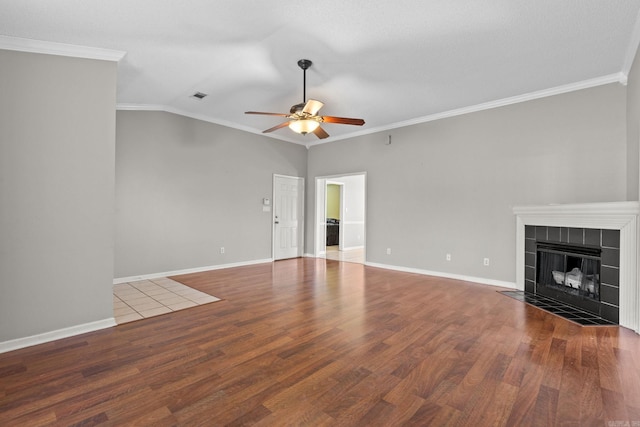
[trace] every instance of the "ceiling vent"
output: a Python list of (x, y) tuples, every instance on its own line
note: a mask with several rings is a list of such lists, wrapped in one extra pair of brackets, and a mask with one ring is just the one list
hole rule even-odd
[(196, 92), (191, 96), (200, 100), (201, 100), (207, 96), (208, 96), (207, 94), (200, 92)]

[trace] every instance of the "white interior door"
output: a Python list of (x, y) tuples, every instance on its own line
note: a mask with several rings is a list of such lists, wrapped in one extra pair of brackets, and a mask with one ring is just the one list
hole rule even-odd
[(303, 242), (304, 220), (303, 214), (304, 198), (304, 178), (274, 175), (274, 215), (273, 220), (274, 226), (273, 230), (274, 242), (274, 260), (298, 257), (303, 256)]

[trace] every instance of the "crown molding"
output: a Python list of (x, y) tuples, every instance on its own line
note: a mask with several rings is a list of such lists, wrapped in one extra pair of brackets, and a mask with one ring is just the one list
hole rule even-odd
[(389, 130), (443, 119), (510, 105), (566, 93), (613, 83), (618, 83), (624, 85), (627, 83), (627, 77), (624, 73), (620, 72), (612, 74), (556, 87), (507, 98), (447, 111), (404, 121), (394, 123), (390, 125), (377, 127), (355, 132), (344, 136), (338, 136), (331, 139), (331, 141), (317, 141), (310, 144), (310, 146), (318, 145), (329, 142), (356, 137)]
[(24, 52), (55, 55), (87, 59), (103, 60), (119, 62), (126, 54), (127, 52), (108, 49), (60, 43), (54, 42), (7, 36), (0, 35), (0, 49)]
[(635, 21), (635, 25), (633, 29), (627, 50), (622, 68), (622, 73), (625, 77), (625, 85), (626, 83), (626, 77), (629, 74), (636, 56), (638, 49), (640, 46), (640, 11), (639, 11)]
[(156, 104), (134, 104), (120, 103), (116, 105), (116, 110), (125, 111), (161, 111), (183, 116), (231, 128), (274, 139), (301, 145), (305, 145), (305, 144), (290, 138), (269, 134), (265, 134), (252, 128), (240, 125), (222, 120), (214, 119), (203, 114), (194, 113), (168, 106)]
[(361, 130), (344, 135), (311, 142), (301, 142), (294, 139), (272, 134), (264, 134), (250, 127), (242, 126), (229, 122), (213, 119), (204, 115), (193, 113), (163, 105), (141, 104), (119, 104), (115, 107), (119, 110), (162, 111), (180, 115), (220, 125), (287, 142), (303, 145), (308, 149), (313, 146), (341, 140), (348, 139), (390, 130), (467, 114), (496, 108), (547, 97), (614, 83), (626, 85), (627, 77), (623, 72), (612, 74), (569, 84), (516, 96), (497, 100), (462, 108), (447, 111), (378, 127)]

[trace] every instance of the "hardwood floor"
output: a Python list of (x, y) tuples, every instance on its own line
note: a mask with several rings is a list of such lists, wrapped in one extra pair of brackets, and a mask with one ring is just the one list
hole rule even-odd
[(121, 325), (116, 327), (0, 355), (0, 426), (88, 425), (249, 425), (268, 426), (299, 425), (394, 426), (640, 426), (640, 336), (619, 327), (582, 327), (500, 294), (495, 287), (372, 268), (359, 264), (307, 258), (173, 277), (186, 285), (224, 299), (218, 302)]

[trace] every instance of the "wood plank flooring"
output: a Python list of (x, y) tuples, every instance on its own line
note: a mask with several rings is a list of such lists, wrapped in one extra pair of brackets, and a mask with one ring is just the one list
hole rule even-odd
[(640, 336), (620, 327), (582, 327), (500, 294), (499, 288), (368, 267), (359, 264), (307, 258), (173, 277), (185, 285), (221, 297), (222, 301), (0, 355), (0, 426), (78, 425), (229, 426), (320, 426), (640, 426)]

